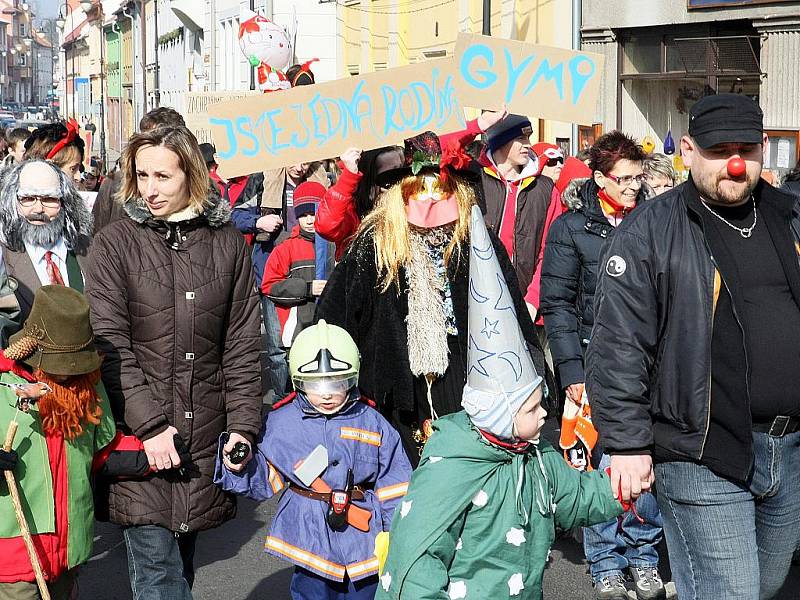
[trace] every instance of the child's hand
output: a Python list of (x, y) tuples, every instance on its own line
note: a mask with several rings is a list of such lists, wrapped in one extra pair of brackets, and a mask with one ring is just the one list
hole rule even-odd
[[(237, 473), (243, 470), (252, 457), (252, 449), (248, 440), (241, 435), (235, 432), (231, 432), (229, 435), (228, 440), (223, 449), (223, 462), (226, 468), (231, 471)], [(247, 445), (248, 449), (248, 453), (242, 462), (235, 464), (230, 461), (230, 455), (234, 447), (239, 441)]]

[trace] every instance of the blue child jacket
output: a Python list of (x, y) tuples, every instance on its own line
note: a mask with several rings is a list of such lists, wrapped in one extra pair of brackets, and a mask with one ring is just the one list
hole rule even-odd
[[(346, 576), (353, 581), (376, 575), (379, 563), (373, 553), (375, 537), (382, 531), (389, 531), (396, 506), (407, 490), (411, 467), (396, 431), (380, 413), (360, 400), (356, 391), (341, 411), (334, 415), (324, 415), (316, 411), (300, 392), (293, 401), (270, 413), (259, 436), (254, 457), (240, 474), (229, 472), (221, 462), (221, 443), (213, 480), (225, 490), (259, 500), (265, 500), (284, 490), (266, 540), (265, 551), (334, 581), (343, 581)], [(332, 489), (344, 489), (349, 468), (354, 472), (354, 483), (365, 490), (365, 500), (352, 502), (372, 512), (369, 534), (349, 526), (340, 531), (329, 528), (326, 518), (328, 504), (287, 490), (288, 483), (303, 487), (293, 473), (296, 464), (307, 457), (319, 443), (328, 448), (329, 464), (321, 477)]]

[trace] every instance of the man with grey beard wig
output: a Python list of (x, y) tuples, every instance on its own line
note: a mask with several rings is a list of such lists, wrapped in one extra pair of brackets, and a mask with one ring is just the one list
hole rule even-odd
[(35, 291), (42, 285), (63, 284), (83, 293), (83, 271), (86, 266), (92, 231), (92, 215), (66, 175), (54, 164), (41, 160), (30, 160), (14, 165), (3, 173), (0, 179), (0, 241), (7, 273), (20, 308), (19, 323), (26, 321), (32, 305)]

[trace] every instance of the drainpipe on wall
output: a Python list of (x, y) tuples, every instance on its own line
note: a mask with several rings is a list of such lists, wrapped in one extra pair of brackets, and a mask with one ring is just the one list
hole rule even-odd
[(159, 12), (158, 11), (158, 0), (154, 0), (154, 37), (155, 41), (154, 48), (154, 108), (158, 108), (160, 105), (160, 77), (159, 56), (160, 50), (158, 38), (159, 34), (158, 21)]
[(209, 8), (210, 6), (210, 53), (211, 75), (211, 91), (216, 91), (217, 87), (216, 58), (216, 4), (215, 0), (210, 0)]
[(147, 69), (147, 45), (146, 28), (145, 0), (141, 0), (139, 7), (140, 35), (141, 47), (141, 52), (142, 86), (142, 94), (143, 102), (142, 106), (143, 114), (148, 113), (147, 102), (148, 97), (147, 92), (147, 79), (146, 75)]
[[(255, 79), (255, 69), (251, 66), (250, 66), (248, 61), (248, 66), (250, 73), (250, 90), (256, 90)], [(250, 11), (255, 12), (255, 0), (249, 0), (249, 7)]]
[[(582, 0), (572, 0), (572, 50), (581, 50), (581, 36), (582, 14)], [(578, 147), (578, 123), (573, 123), (572, 127), (570, 145), (571, 151), (574, 156), (580, 150)]]

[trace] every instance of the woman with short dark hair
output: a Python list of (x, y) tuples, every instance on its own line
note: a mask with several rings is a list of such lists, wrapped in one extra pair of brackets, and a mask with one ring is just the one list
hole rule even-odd
[[(632, 138), (617, 130), (600, 137), (590, 150), (589, 165), (593, 172), (591, 179), (576, 180), (566, 189), (562, 198), (569, 210), (554, 221), (548, 233), (542, 268), (540, 306), (559, 382), (569, 402), (581, 405), (584, 387), (584, 354), (589, 343), (594, 322), (594, 300), (601, 249), (606, 239), (614, 229), (644, 198), (644, 151)], [(661, 519), (655, 499), (651, 494), (643, 494), (636, 503), (638, 514), (645, 520), (641, 524), (629, 515), (619, 524), (616, 520), (584, 529), (584, 547), (598, 600), (624, 600), (628, 597), (624, 584), (624, 571), (630, 570), (642, 598), (664, 597), (664, 587), (658, 572), (658, 555), (656, 547), (662, 536)], [(601, 460), (599, 467), (604, 468), (607, 464)], [(598, 450), (595, 454), (598, 459), (602, 456)]]
[(95, 238), (86, 287), (98, 346), (104, 354), (103, 378), (118, 424), (141, 440), (153, 473), (143, 479), (114, 482), (110, 485), (109, 510), (112, 521), (124, 526), (133, 596), (143, 600), (158, 598), (190, 599), (194, 575), (192, 562), (197, 532), (220, 525), (235, 515), (235, 499), (212, 483), (218, 440), (225, 430), (229, 434), (222, 454), (226, 465), (238, 472), (248, 460), (233, 466), (227, 458), (235, 443), (251, 444), (261, 425), (261, 400), (259, 371), (260, 318), (252, 268), (244, 239), (230, 223), (230, 207), (212, 185), (196, 139), (186, 127), (163, 127), (133, 135), (122, 156), (122, 184), (118, 195), (128, 217), (110, 224)]

